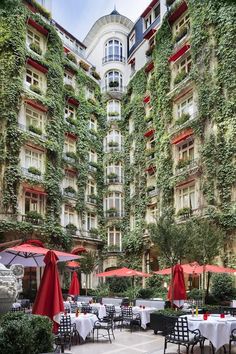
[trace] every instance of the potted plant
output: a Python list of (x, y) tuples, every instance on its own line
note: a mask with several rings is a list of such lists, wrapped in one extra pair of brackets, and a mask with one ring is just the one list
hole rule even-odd
[(64, 188), (64, 191), (65, 193), (76, 194), (76, 193), (75, 189), (71, 186), (66, 186), (68, 187)]
[(42, 131), (41, 128), (40, 128), (36, 126), (31, 124), (30, 126), (29, 124), (28, 130), (38, 135), (42, 135)]
[(66, 156), (73, 159), (76, 159), (76, 153), (71, 151), (69, 151), (65, 153)]
[(183, 113), (176, 121), (176, 125), (180, 126), (181, 125), (183, 124), (191, 118), (189, 117), (191, 117), (189, 113)]
[(38, 85), (35, 85), (31, 84), (29, 88), (30, 88), (30, 90), (40, 95), (42, 95), (42, 92)]
[(74, 63), (77, 64), (77, 62), (76, 58), (74, 54), (70, 52), (67, 53), (67, 58)]
[(187, 36), (188, 31), (188, 27), (186, 26), (185, 26), (181, 28), (176, 34), (174, 38), (174, 42), (176, 42), (176, 43), (180, 41), (186, 34)]
[(115, 141), (112, 140), (108, 142), (108, 146), (111, 147), (115, 147), (119, 146), (119, 143)]
[(66, 230), (70, 232), (72, 234), (76, 234), (77, 228), (73, 223), (70, 223), (66, 225)]
[(113, 112), (108, 112), (108, 116), (112, 117), (115, 116), (119, 116), (119, 112), (115, 111)]
[(32, 166), (28, 168), (28, 172), (32, 174), (40, 176), (41, 175), (41, 171), (35, 167)]
[(185, 207), (181, 209), (177, 212), (176, 216), (179, 217), (189, 217), (191, 214), (191, 209), (189, 207)]
[(191, 161), (190, 159), (179, 159), (178, 164), (177, 162), (176, 168), (179, 169), (183, 168), (189, 165)]
[(112, 172), (108, 174), (107, 177), (109, 179), (114, 179), (118, 177), (118, 175), (116, 173)]
[(27, 219), (32, 220), (42, 220), (43, 218), (41, 214), (36, 211), (29, 211), (26, 213)]
[(75, 126), (76, 124), (76, 120), (72, 114), (70, 116), (66, 117), (67, 122), (70, 124)]
[(183, 70), (177, 74), (174, 80), (174, 84), (176, 85), (182, 81), (187, 77), (188, 73), (184, 70)]
[(177, 311), (174, 309), (167, 309), (163, 310), (159, 310), (150, 314), (150, 328), (153, 329), (155, 334), (160, 331), (164, 335), (168, 334), (170, 329), (172, 329), (179, 315), (180, 316), (186, 314), (185, 312), (179, 310)]
[(80, 66), (83, 70), (88, 71), (90, 66), (85, 62), (84, 62), (82, 59), (79, 63)]
[(98, 229), (93, 227), (92, 229), (91, 227), (89, 231), (92, 236), (93, 234), (93, 237), (98, 236)]
[(107, 212), (107, 213), (111, 214), (115, 213), (113, 214), (117, 213), (117, 209), (114, 207), (112, 207), (108, 209)]
[(33, 42), (32, 43), (31, 42), (29, 46), (30, 48), (30, 49), (39, 55), (42, 55), (42, 50), (39, 45)]

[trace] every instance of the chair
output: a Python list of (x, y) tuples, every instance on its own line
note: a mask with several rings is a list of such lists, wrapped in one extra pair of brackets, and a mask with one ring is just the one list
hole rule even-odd
[[(93, 343), (94, 341), (94, 332), (97, 331), (97, 342), (99, 338), (99, 337), (108, 338), (110, 343), (112, 343), (111, 338), (111, 333), (114, 339), (115, 339), (114, 333), (113, 330), (113, 324), (111, 319), (107, 318), (105, 319), (96, 321), (94, 324), (93, 331)], [(101, 333), (99, 334), (100, 329), (102, 332), (107, 331), (107, 334)]]
[(95, 315), (99, 318), (99, 313), (97, 308), (92, 308), (91, 311), (91, 313)]
[(230, 336), (229, 345), (229, 354), (231, 354), (231, 352), (232, 342), (236, 342), (236, 329), (233, 329), (231, 332)]
[(67, 345), (68, 345), (69, 351), (71, 348), (72, 339), (75, 335), (75, 329), (74, 325), (71, 324), (71, 317), (67, 315), (65, 315), (61, 317), (60, 323), (57, 335), (56, 334), (55, 341), (56, 347), (60, 346), (61, 348), (61, 352), (64, 353), (64, 350)]
[(180, 346), (185, 346), (186, 348), (186, 353), (188, 354), (189, 352), (189, 348), (192, 347), (191, 349), (191, 353), (193, 353), (193, 348), (196, 344), (200, 343), (201, 353), (203, 353), (203, 337), (202, 337), (200, 332), (198, 329), (191, 331), (190, 329), (189, 331), (187, 317), (181, 318), (183, 317), (178, 317), (175, 323), (175, 325), (171, 332), (169, 334), (165, 335), (164, 350), (164, 354), (165, 354), (167, 348), (167, 344), (170, 343), (179, 345), (178, 346), (178, 352), (180, 352)]
[(133, 314), (132, 308), (130, 307), (122, 307), (121, 309), (122, 323), (122, 327), (129, 327), (132, 333), (134, 327), (138, 327), (141, 328), (141, 319), (140, 314)]
[(236, 308), (232, 308), (230, 307), (228, 308), (223, 308), (221, 309), (221, 313), (225, 314), (226, 315), (228, 314), (234, 317), (236, 317)]
[(105, 305), (106, 311), (106, 318), (110, 318), (111, 319), (113, 324), (113, 328), (115, 328), (116, 325), (121, 327), (122, 321), (122, 316), (120, 312), (118, 313), (117, 313), (114, 305)]
[(92, 307), (88, 305), (82, 305), (81, 312), (82, 313), (92, 313)]
[(73, 302), (70, 302), (70, 312), (72, 313), (76, 313), (76, 312), (78, 308), (77, 304)]

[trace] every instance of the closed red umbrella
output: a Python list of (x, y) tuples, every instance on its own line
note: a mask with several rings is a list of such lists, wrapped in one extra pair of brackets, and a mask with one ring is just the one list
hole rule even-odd
[(53, 332), (56, 333), (58, 329), (60, 322), (60, 316), (64, 311), (64, 307), (62, 293), (60, 285), (58, 272), (56, 263), (58, 259), (57, 255), (52, 251), (48, 251), (44, 259), (44, 263), (46, 264), (39, 288), (36, 297), (34, 305), (32, 311), (33, 314), (44, 315), (49, 317), (53, 322)]
[(99, 277), (130, 277), (134, 276), (145, 277), (150, 277), (150, 274), (135, 270), (124, 267), (123, 268), (115, 269), (110, 271), (99, 273), (96, 275)]
[(71, 295), (80, 295), (80, 286), (78, 278), (77, 273), (78, 272), (74, 271), (72, 276), (72, 280), (69, 288), (68, 294)]
[(184, 275), (182, 266), (177, 264), (174, 268), (173, 273), (173, 278), (170, 285), (168, 293), (168, 298), (170, 301), (173, 300), (173, 303), (178, 307), (184, 306), (183, 305), (185, 300), (187, 299), (185, 286), (184, 279)]

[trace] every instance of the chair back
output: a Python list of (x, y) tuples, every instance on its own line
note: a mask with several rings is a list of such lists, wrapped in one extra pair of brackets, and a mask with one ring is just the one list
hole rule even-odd
[(84, 313), (91, 313), (92, 311), (92, 307), (88, 305), (82, 305), (81, 312)]
[(58, 333), (63, 334), (70, 334), (71, 332), (71, 317), (67, 315), (63, 315), (60, 320), (60, 324), (59, 326)]
[(232, 308), (230, 307), (228, 308), (223, 308), (221, 309), (221, 313), (228, 314), (234, 317), (236, 317), (236, 308)]
[(169, 333), (171, 334), (169, 334), (172, 340), (179, 342), (189, 342), (190, 338), (189, 337), (189, 333), (187, 317), (178, 317), (174, 325), (174, 328)]
[(122, 307), (121, 310), (121, 314), (124, 320), (125, 319), (130, 319), (130, 318), (132, 319), (133, 318), (133, 314), (132, 307)]
[(70, 302), (70, 309), (71, 313), (76, 313), (78, 307), (76, 303), (72, 302)]

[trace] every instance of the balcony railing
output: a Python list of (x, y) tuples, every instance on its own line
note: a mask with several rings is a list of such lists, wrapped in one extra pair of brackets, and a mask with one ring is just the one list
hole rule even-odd
[(108, 246), (107, 248), (107, 252), (110, 253), (121, 253), (122, 251), (121, 247), (118, 245), (111, 245), (113, 246)]
[(106, 211), (105, 213), (105, 217), (108, 218), (121, 218), (125, 216), (125, 213), (121, 211)]
[(44, 224), (44, 220), (41, 218), (34, 217), (27, 215), (23, 215), (21, 216), (22, 220), (22, 221), (31, 223), (32, 225), (39, 226), (43, 224)]
[(105, 148), (105, 152), (118, 152), (123, 150), (123, 146), (121, 145), (117, 146), (106, 146)]
[(110, 184), (119, 184), (124, 182), (124, 181), (123, 177), (117, 176), (119, 177), (110, 177), (112, 178), (107, 177), (107, 183)]
[(185, 166), (177, 168), (179, 167), (176, 166), (175, 171), (175, 176), (177, 176), (187, 172), (196, 172), (197, 169), (198, 171), (199, 165), (199, 159), (195, 159), (187, 161)]
[(63, 196), (67, 197), (71, 199), (76, 199), (77, 198), (76, 191), (75, 193), (69, 192), (64, 190), (63, 192)]
[(29, 172), (27, 168), (23, 167), (21, 167), (21, 170), (24, 176), (38, 181), (42, 181), (44, 177), (43, 174), (39, 175), (32, 173)]
[(80, 237), (78, 238), (89, 239), (100, 240), (100, 236), (96, 233), (92, 232), (88, 230), (78, 229), (76, 232), (76, 236)]
[(64, 152), (63, 157), (63, 158), (66, 162), (74, 164), (72, 163), (75, 163), (75, 159), (74, 158), (67, 156)]
[(124, 86), (118, 85), (120, 86), (113, 87), (115, 86), (111, 87), (108, 85), (106, 85), (102, 87), (102, 91), (105, 92), (111, 92), (124, 93), (126, 91), (126, 87)]
[(112, 62), (116, 61), (120, 62), (125, 63), (125, 57), (118, 55), (109, 55), (104, 57), (103, 58), (102, 63), (104, 64), (108, 62)]
[(157, 196), (159, 194), (159, 190), (160, 189), (156, 188), (155, 189), (148, 191), (148, 195), (151, 197)]
[(149, 31), (150, 31), (156, 27), (158, 24), (159, 26), (160, 20), (160, 16), (158, 16), (145, 31), (143, 34), (143, 38), (145, 38)]
[(114, 116), (110, 116), (108, 112), (107, 119), (107, 121), (116, 121), (121, 119), (121, 116), (120, 115)]
[(96, 172), (97, 171), (97, 167), (96, 167), (92, 165), (88, 164), (88, 170), (91, 172)]
[(198, 112), (196, 109), (190, 116), (190, 118), (183, 123), (181, 124), (176, 124), (176, 123), (175, 121), (174, 125), (169, 128), (169, 133), (172, 134), (173, 134), (179, 131), (180, 130), (181, 130), (190, 125), (191, 122), (195, 120), (198, 116)]
[(20, 130), (25, 131), (35, 136), (36, 137), (41, 138), (39, 139), (44, 139), (44, 140), (46, 139), (46, 135), (42, 134), (38, 134), (29, 129), (26, 125), (19, 123), (18, 122), (18, 126)]
[(97, 204), (97, 201), (95, 197), (92, 197), (88, 195), (86, 197), (86, 201), (89, 203), (93, 204)]

